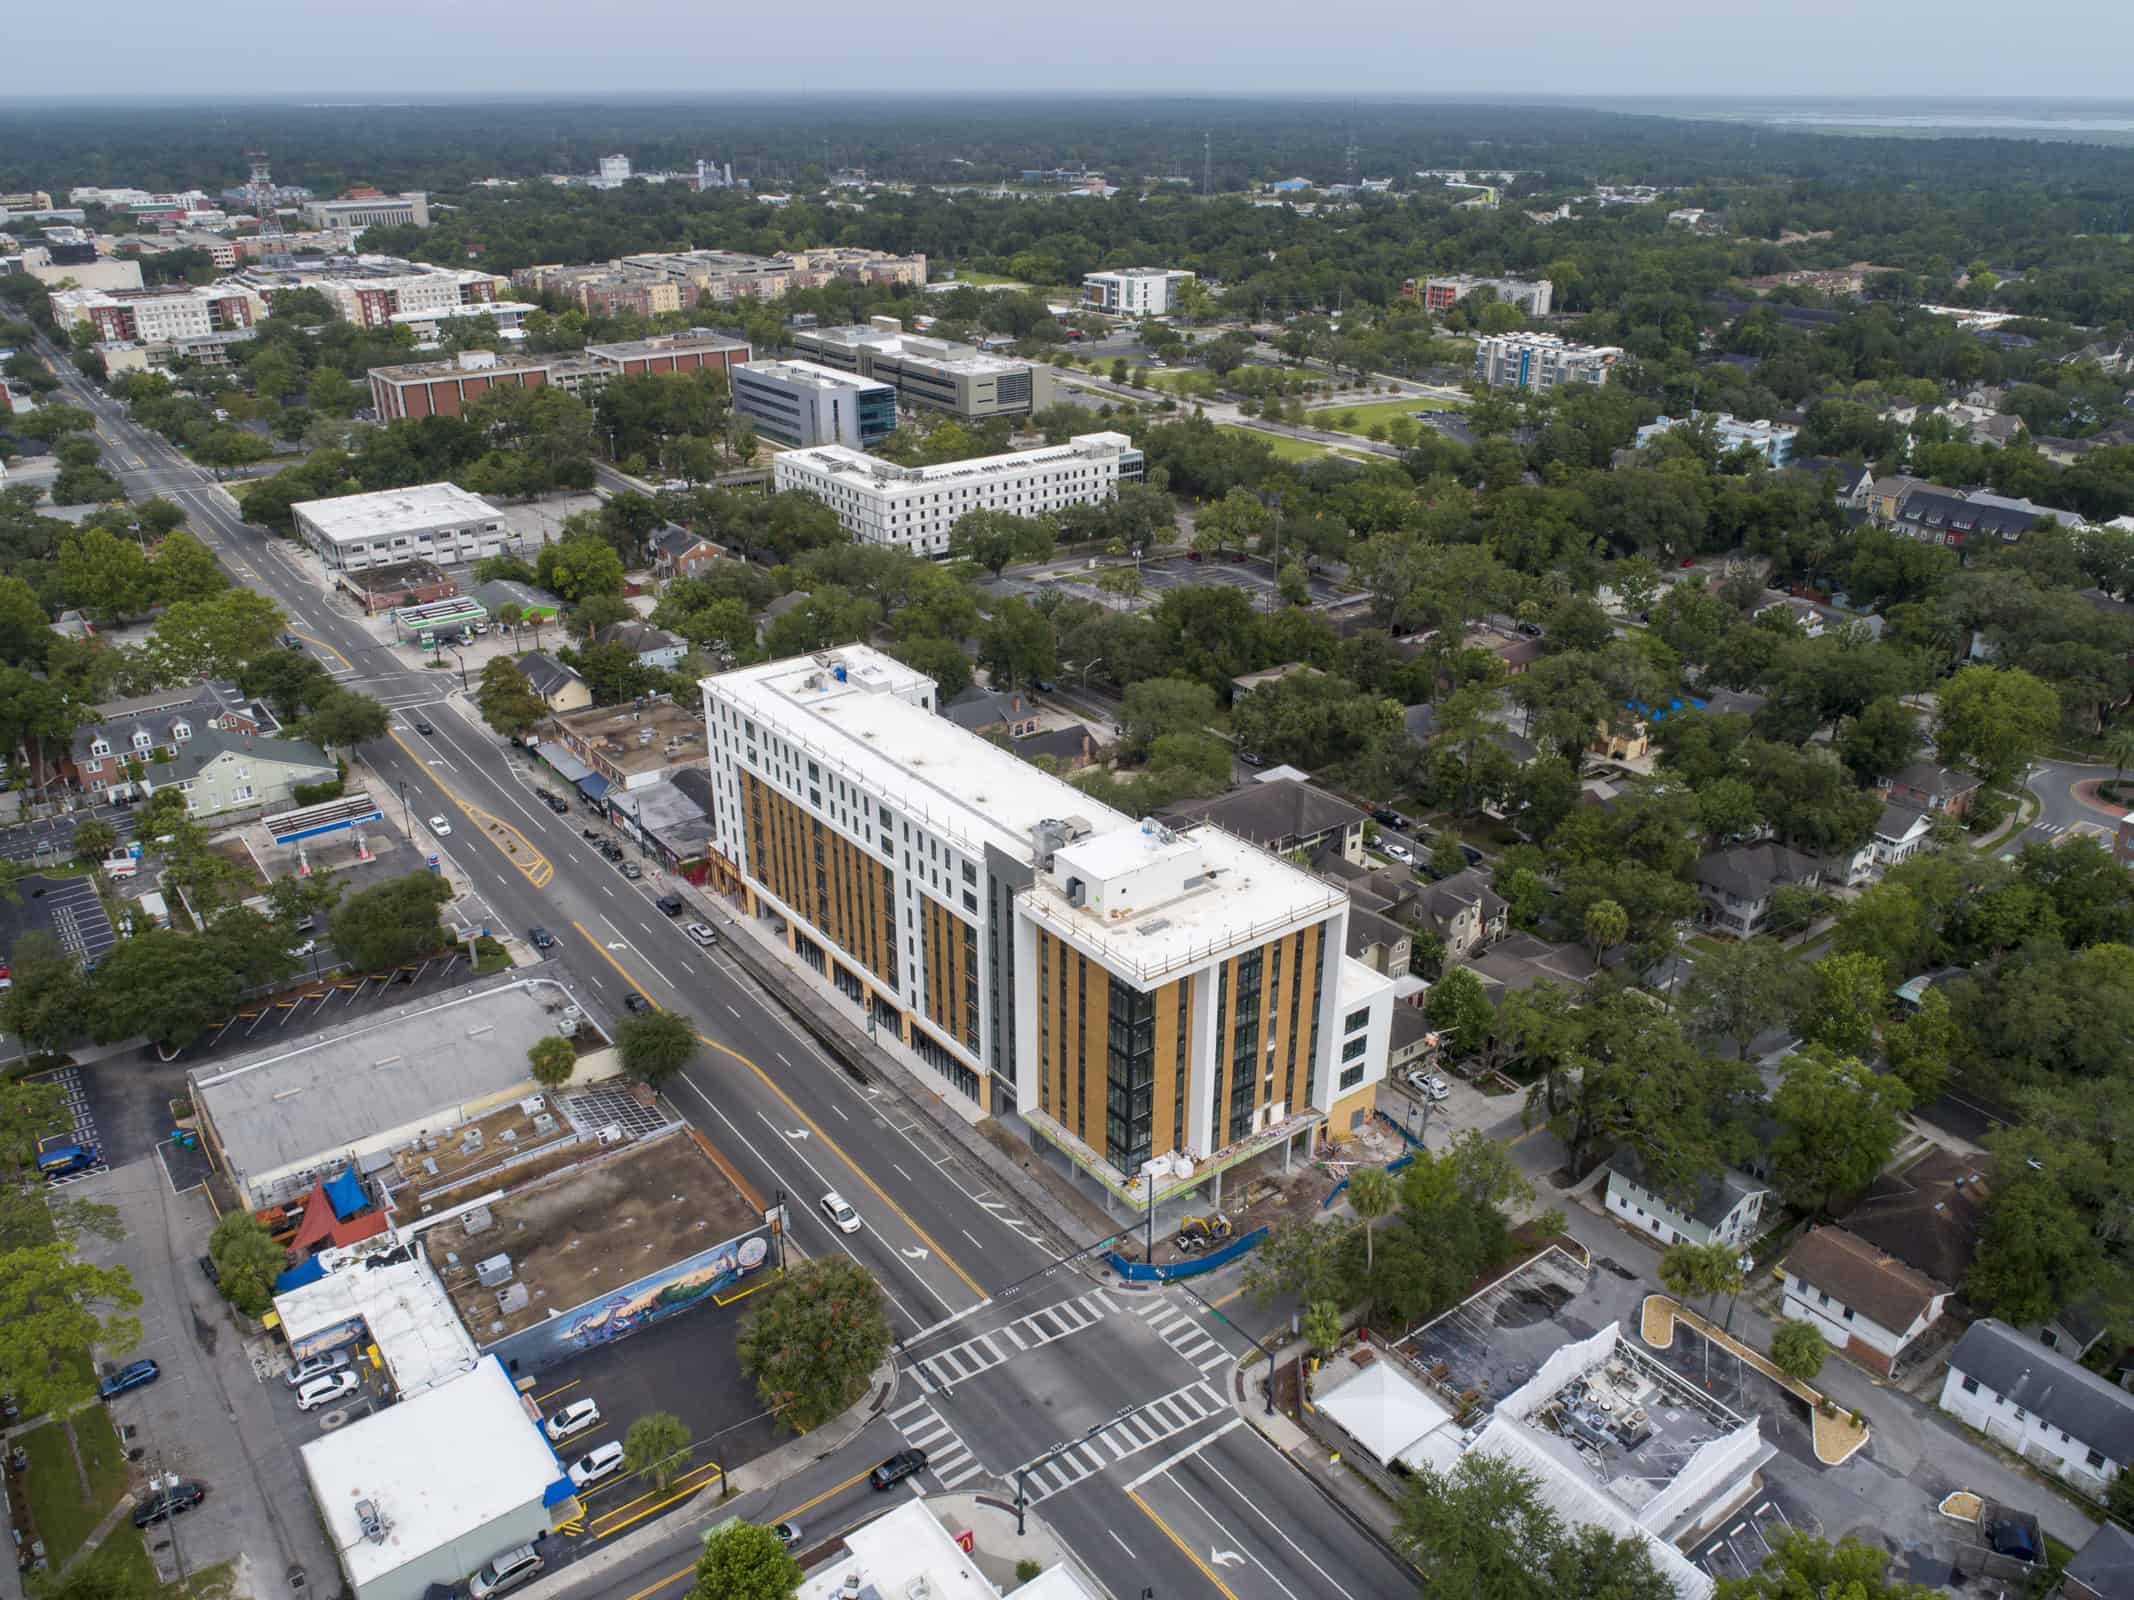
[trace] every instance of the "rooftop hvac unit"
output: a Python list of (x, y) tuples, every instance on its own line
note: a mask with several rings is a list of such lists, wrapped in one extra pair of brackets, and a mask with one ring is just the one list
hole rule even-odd
[(536, 1094), (522, 1099), (518, 1102), (519, 1110), (529, 1117), (537, 1116), (544, 1111), (546, 1102), (542, 1095)]
[(485, 1205), (475, 1207), (465, 1214), (462, 1224), (463, 1232), (470, 1237), (488, 1231), (496, 1225), (492, 1211)]
[(464, 1131), (459, 1148), (462, 1154), (471, 1154), (479, 1153), (483, 1148), (485, 1141), (483, 1130), (475, 1126), (470, 1126)]
[(508, 1253), (501, 1253), (478, 1262), (475, 1276), (482, 1287), (495, 1288), (511, 1281), (514, 1270), (512, 1261)]
[(524, 1282), (513, 1282), (497, 1292), (496, 1302), (499, 1313), (506, 1316), (525, 1310), (529, 1303), (529, 1292)]
[(390, 1525), (376, 1501), (371, 1498), (357, 1501), (354, 1508), (362, 1536), (367, 1542), (382, 1543), (390, 1530)]
[(625, 1141), (625, 1133), (619, 1124), (610, 1124), (598, 1131), (597, 1140), (598, 1144), (603, 1147), (617, 1145)]
[(559, 1125), (556, 1118), (551, 1114), (545, 1111), (536, 1115), (532, 1120), (532, 1130), (535, 1135), (544, 1137), (555, 1133)]

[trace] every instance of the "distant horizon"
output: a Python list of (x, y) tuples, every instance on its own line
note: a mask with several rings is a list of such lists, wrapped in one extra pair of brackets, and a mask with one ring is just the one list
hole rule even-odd
[[(666, 101), (717, 104), (748, 100), (789, 100), (835, 92), (841, 104), (962, 101), (992, 103), (1042, 97), (1049, 102), (1105, 104), (1123, 101), (1171, 106), (1199, 103), (1402, 105), (1407, 104), (1580, 107), (1626, 114), (1675, 117), (1662, 106), (1709, 106), (1730, 111), (1727, 120), (1738, 120), (1743, 105), (1916, 106), (1943, 109), (1955, 124), (1964, 113), (1950, 109), (1949, 95), (1860, 92), (1748, 91), (1727, 94), (1536, 92), (1515, 94), (1463, 91), (1213, 90), (1160, 95), (1140, 90), (1098, 90), (1039, 87), (980, 91), (963, 89), (837, 90), (797, 84), (778, 88), (749, 87), (711, 92), (694, 87), (650, 89), (569, 88), (426, 91), (309, 88), (270, 93), (57, 91), (50, 93), (0, 93), (0, 108), (60, 103), (89, 106), (297, 105), (317, 108), (422, 105), (448, 106), (497, 102), (591, 104)], [(2134, 94), (2012, 94), (1963, 96), (1966, 108), (1985, 106), (2060, 108), (2134, 107)]]

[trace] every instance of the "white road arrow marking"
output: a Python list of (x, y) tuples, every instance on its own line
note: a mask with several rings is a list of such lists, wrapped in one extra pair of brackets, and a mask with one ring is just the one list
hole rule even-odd
[(1210, 1560), (1212, 1564), (1219, 1566), (1241, 1565), (1245, 1564), (1245, 1557), (1234, 1551), (1211, 1547)]
[(605, 948), (611, 951), (628, 949), (627, 943), (621, 941), (611, 941), (606, 944)]
[(786, 1135), (789, 1139), (798, 1140), (806, 1140), (809, 1136), (809, 1130), (805, 1129), (798, 1130), (786, 1130)]
[(904, 1248), (901, 1253), (905, 1258), (916, 1261), (926, 1259), (929, 1253), (925, 1248)]

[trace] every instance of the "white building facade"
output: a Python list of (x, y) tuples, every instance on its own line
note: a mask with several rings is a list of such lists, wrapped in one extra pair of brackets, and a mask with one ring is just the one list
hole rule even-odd
[(1180, 288), (1197, 276), (1188, 270), (1136, 267), (1085, 274), (1085, 301), (1091, 309), (1131, 316), (1163, 316), (1175, 309)]
[(1551, 334), (1513, 333), (1481, 337), (1477, 342), (1474, 371), (1476, 379), (1487, 386), (1532, 389), (1553, 389), (1575, 384), (1603, 385), (1624, 353), (1620, 347), (1578, 345)]
[(1685, 420), (1663, 416), (1637, 430), (1636, 443), (1641, 448), (1663, 434), (1701, 421), (1710, 423), (1719, 451), (1723, 456), (1743, 447), (1759, 455), (1772, 467), (1783, 467), (1792, 459), (1799, 432), (1798, 428), (1768, 420), (1744, 420), (1723, 412), (1715, 414), (1694, 414)]
[(292, 511), (297, 532), (333, 572), (349, 572), (420, 558), (441, 565), (465, 564), (521, 546), (521, 537), (488, 502), (448, 482), (294, 504)]

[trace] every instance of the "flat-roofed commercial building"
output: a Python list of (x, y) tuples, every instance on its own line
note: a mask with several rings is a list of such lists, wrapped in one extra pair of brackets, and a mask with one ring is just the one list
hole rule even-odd
[(1624, 353), (1620, 347), (1579, 345), (1550, 334), (1517, 333), (1482, 337), (1477, 342), (1474, 373), (1477, 380), (1488, 386), (1530, 389), (1554, 389), (1574, 384), (1603, 385)]
[(267, 308), (261, 298), (248, 288), (229, 284), (203, 287), (174, 286), (137, 289), (65, 289), (51, 295), (52, 312), (62, 326), (85, 324), (95, 328), (98, 339), (155, 343), (251, 328), (266, 316)]
[(1210, 824), (1179, 831), (1117, 812), (941, 716), (935, 682), (869, 646), (852, 646), (705, 678), (715, 875), (755, 916), (778, 919), (793, 950), (879, 1026), (890, 1028), (974, 1114), (1019, 1113), (1037, 1133), (1122, 1196), (1154, 1158), (1195, 1185), (1227, 1165), (1328, 1126), (1344, 1136), (1369, 1110), (1385, 1068), (1393, 983), (1343, 955), (1349, 901), (1341, 890)]
[(785, 452), (772, 464), (775, 489), (811, 492), (830, 505), (847, 531), (864, 543), (894, 546), (932, 557), (946, 554), (953, 524), (973, 510), (996, 510), (1033, 518), (1071, 505), (1112, 498), (1119, 483), (1142, 479), (1143, 455), (1125, 434), (1095, 431), (1066, 443), (928, 467), (904, 467), (838, 444)]
[(309, 226), (351, 236), (370, 226), (430, 226), (430, 218), (426, 192), (406, 192), (396, 195), (358, 191), (333, 199), (313, 199), (300, 206), (300, 218)]
[(420, 560), (445, 566), (465, 564), (519, 546), (520, 536), (487, 501), (448, 482), (296, 503), (292, 510), (298, 535), (320, 555), (330, 571), (339, 572)]
[(364, 254), (279, 266), (260, 264), (247, 265), (232, 279), (260, 293), (270, 305), (279, 293), (309, 288), (323, 295), (342, 319), (364, 328), (386, 327), (401, 313), (440, 312), (499, 302), (510, 280), (476, 269), (442, 267), (384, 255)]
[(1050, 369), (1016, 358), (985, 354), (965, 345), (904, 333), (898, 319), (878, 316), (870, 324), (793, 331), (793, 346), (813, 362), (891, 385), (903, 404), (946, 412), (968, 421), (996, 416), (1027, 416), (1053, 399)]
[(461, 415), (492, 388), (556, 386), (574, 394), (593, 394), (615, 377), (705, 370), (726, 371), (750, 357), (748, 343), (695, 330), (641, 340), (587, 347), (582, 353), (519, 357), (477, 350), (463, 351), (452, 359), (375, 368), (369, 373), (373, 404), (381, 420)]
[(751, 348), (747, 342), (698, 328), (631, 341), (586, 346), (584, 355), (608, 376), (625, 376), (705, 370), (728, 371), (732, 366), (750, 360)]
[(1132, 316), (1163, 316), (1175, 307), (1180, 289), (1197, 276), (1190, 271), (1149, 267), (1134, 267), (1084, 274), (1085, 302), (1091, 309)]
[(889, 436), (896, 427), (896, 391), (886, 384), (805, 361), (770, 361), (741, 364), (729, 371), (733, 409), (751, 419), (758, 434), (780, 444), (801, 447), (839, 443), (863, 451)]
[(1553, 298), (1553, 284), (1549, 279), (1530, 280), (1508, 277), (1493, 277), (1456, 274), (1427, 278), (1423, 286), (1423, 300), (1427, 309), (1439, 311), (1449, 309), (1479, 289), (1489, 288), (1500, 302), (1515, 305), (1531, 316), (1549, 315)]

